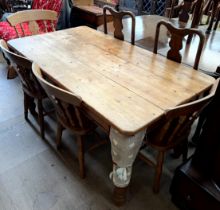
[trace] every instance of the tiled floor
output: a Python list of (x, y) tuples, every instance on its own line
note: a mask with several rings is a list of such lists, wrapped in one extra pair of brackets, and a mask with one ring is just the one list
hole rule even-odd
[[(78, 167), (74, 149), (76, 145), (71, 134), (66, 131), (63, 137), (64, 147), (61, 153), (57, 153), (54, 147), (54, 141), (56, 124), (53, 119), (46, 118), (46, 141), (43, 141), (38, 134), (23, 117), (23, 96), (18, 78), (13, 80), (6, 80), (6, 67), (2, 60), (0, 63), (0, 160), (0, 210), (29, 210), (33, 209), (40, 210), (55, 209), (64, 210), (88, 210), (111, 210), (115, 209), (140, 210), (175, 210), (176, 208), (170, 200), (169, 187), (174, 169), (181, 161), (173, 160), (168, 154), (167, 162), (161, 182), (161, 191), (158, 195), (152, 194), (152, 183), (154, 170), (139, 160), (135, 162), (131, 184), (128, 197), (128, 201), (126, 205), (120, 208), (115, 207), (112, 201), (112, 194), (113, 186), (108, 177), (111, 167), (110, 146), (106, 145), (86, 155), (86, 162), (87, 176), (85, 180), (80, 179), (78, 172)], [(31, 118), (31, 122), (36, 126), (35, 120)]]

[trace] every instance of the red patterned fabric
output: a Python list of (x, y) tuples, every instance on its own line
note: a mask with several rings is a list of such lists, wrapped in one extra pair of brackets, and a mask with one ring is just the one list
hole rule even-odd
[[(4, 22), (0, 22), (0, 39), (4, 39), (5, 41), (9, 41), (7, 40), (18, 38), (16, 31), (15, 31), (14, 27), (11, 27), (9, 23), (5, 21)], [(29, 24), (25, 23), (23, 24), (22, 24), (24, 28), (25, 34), (28, 35), (26, 36), (31, 35), (31, 34), (29, 30), (28, 25)], [(16, 27), (18, 32), (22, 37), (23, 33), (21, 29), (20, 25), (17, 25)]]
[[(47, 9), (52, 10), (57, 12), (59, 17), (62, 5), (62, 0), (34, 0), (32, 5), (32, 9)], [(13, 39), (18, 38), (17, 34), (13, 26), (12, 28), (9, 23), (5, 21), (4, 22), (0, 22), (0, 39), (4, 39), (6, 41)], [(16, 28), (20, 36), (29, 36), (31, 35), (31, 33), (28, 26), (28, 23), (23, 23), (22, 25), (24, 29), (24, 35), (23, 33), (20, 26), (18, 25), (17, 24)], [(38, 24), (40, 29), (40, 33), (44, 33), (45, 31), (45, 27), (42, 21), (38, 21)], [(50, 31), (53, 29), (49, 28), (48, 31)], [(56, 24), (55, 25), (56, 27)]]

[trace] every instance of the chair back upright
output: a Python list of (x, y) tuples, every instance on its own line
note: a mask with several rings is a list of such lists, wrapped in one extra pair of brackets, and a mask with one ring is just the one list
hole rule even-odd
[(109, 11), (113, 17), (113, 24), (115, 29), (114, 32), (114, 37), (120, 39), (120, 40), (124, 40), (124, 35), (122, 31), (123, 27), (123, 25), (122, 20), (124, 16), (130, 16), (132, 20), (131, 35), (131, 42), (134, 46), (135, 40), (135, 17), (133, 13), (129, 11), (116, 11), (113, 7), (106, 5), (103, 8), (104, 26), (104, 33), (107, 34), (107, 11)]
[(86, 134), (91, 127), (90, 125), (90, 121), (82, 114), (81, 110), (82, 98), (70, 92), (60, 88), (49, 82), (49, 78), (43, 72), (36, 63), (33, 63), (32, 67), (33, 71), (34, 74), (43, 88), (54, 105), (59, 122), (61, 122), (62, 126), (70, 129), (74, 131), (77, 135), (82, 135)]
[[(219, 79), (218, 79), (208, 95), (204, 97), (194, 101), (181, 105), (166, 110), (166, 112), (162, 121), (163, 121), (162, 126), (160, 124), (159, 128), (154, 131), (151, 132), (149, 138), (147, 138), (149, 143), (153, 146), (158, 148), (162, 150), (166, 150), (170, 148), (174, 148), (176, 144), (177, 145), (183, 140), (187, 138), (190, 131), (191, 126), (194, 121), (200, 114), (206, 106), (210, 103), (214, 96), (217, 88), (219, 84)], [(150, 137), (153, 136), (153, 138)]]
[[(55, 31), (55, 23), (57, 19), (57, 12), (49, 10), (42, 10), (38, 9), (40, 10), (27, 10), (14, 13), (11, 15), (7, 17), (7, 21), (11, 24), (10, 25), (14, 27), (19, 38), (20, 37), (25, 36), (29, 35), (29, 34), (25, 34), (25, 29), (23, 23), (28, 23), (29, 26), (30, 35), (34, 35), (51, 31)], [(44, 27), (40, 27), (38, 21), (40, 21), (42, 26), (42, 22)], [(19, 25), (21, 30), (18, 29), (17, 25)], [(19, 32), (21, 31), (22, 33)]]
[(32, 61), (22, 56), (16, 54), (10, 51), (8, 47), (6, 42), (4, 40), (0, 40), (0, 48), (1, 48), (4, 55), (10, 62), (11, 64), (14, 68), (18, 75), (21, 81), (23, 89), (28, 95), (35, 97), (41, 97), (43, 94), (43, 90), (36, 79), (32, 72), (31, 68), (32, 64)]
[(180, 63), (181, 63), (182, 59), (182, 54), (181, 56), (180, 50), (182, 49), (183, 43), (183, 38), (188, 35), (198, 35), (200, 39), (199, 41), (199, 45), (198, 46), (195, 60), (193, 68), (196, 69), (198, 69), (199, 62), (204, 44), (205, 40), (205, 36), (203, 32), (197, 29), (187, 28), (177, 28), (171, 23), (167, 21), (163, 20), (161, 20), (157, 25), (156, 30), (154, 46), (154, 53), (156, 53), (157, 55), (158, 42), (160, 30), (161, 25), (165, 26), (168, 30), (171, 36), (170, 39), (169, 44), (170, 48), (167, 54), (167, 58), (177, 62)]

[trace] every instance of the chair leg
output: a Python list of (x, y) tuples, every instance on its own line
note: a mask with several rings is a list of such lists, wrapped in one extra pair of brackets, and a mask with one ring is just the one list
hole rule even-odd
[(36, 106), (34, 98), (30, 97), (29, 98), (29, 107), (28, 107), (30, 112), (34, 117), (38, 116), (38, 113), (36, 111)]
[(7, 79), (13, 79), (17, 77), (17, 73), (12, 65), (8, 65)]
[(208, 25), (209, 23), (211, 14), (208, 14), (208, 17), (205, 24)]
[(218, 66), (216, 70), (217, 73), (220, 73), (220, 66)]
[(220, 9), (217, 14), (217, 17), (215, 18), (217, 18), (214, 26), (214, 30), (217, 30), (218, 25), (220, 17)]
[(24, 114), (25, 120), (28, 120), (28, 113), (29, 101), (29, 97), (24, 91)]
[(3, 57), (7, 63), (8, 66), (12, 65), (11, 64), (10, 60), (6, 57), (4, 53), (2, 53)]
[(198, 121), (195, 132), (191, 140), (192, 144), (197, 145), (199, 140), (202, 129), (203, 126), (206, 120), (207, 116), (207, 111), (205, 108), (205, 111), (204, 109), (202, 113), (201, 113), (199, 118)]
[(38, 112), (38, 121), (39, 121), (41, 136), (43, 140), (44, 138), (44, 122), (43, 109), (42, 100), (40, 99), (37, 100)]
[(187, 159), (188, 151), (188, 143), (187, 139), (184, 143), (183, 141), (183, 148), (182, 159), (184, 163)]
[(58, 120), (57, 125), (57, 129), (56, 142), (56, 146), (58, 150), (60, 149), (62, 138), (62, 133), (64, 128), (63, 127), (62, 125)]
[(157, 161), (155, 175), (153, 187), (153, 191), (154, 193), (158, 193), (159, 192), (160, 184), (160, 180), (162, 172), (162, 170), (164, 159), (164, 152), (160, 151), (159, 150), (157, 157)]
[(14, 68), (11, 64), (10, 60), (3, 54), (5, 53), (2, 53), (3, 57), (7, 63), (8, 66), (7, 79), (14, 79), (17, 75), (17, 74)]
[(173, 149), (173, 154), (172, 152), (171, 156), (176, 159), (180, 157), (183, 153), (184, 149), (184, 144), (182, 143), (178, 145)]
[(77, 136), (78, 152), (78, 157), (80, 172), (80, 176), (81, 178), (85, 178), (85, 173), (84, 158), (84, 152), (83, 137), (81, 136)]

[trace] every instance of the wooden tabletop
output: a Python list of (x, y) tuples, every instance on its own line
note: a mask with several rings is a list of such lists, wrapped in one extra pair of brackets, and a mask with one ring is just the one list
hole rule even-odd
[[(142, 16), (136, 16), (135, 45), (151, 51), (153, 51), (154, 41), (155, 36), (156, 26), (159, 21), (163, 19), (166, 20), (169, 18), (156, 15), (144, 15)], [(204, 48), (201, 56), (199, 68), (208, 71), (214, 72), (220, 63), (220, 31), (217, 31), (210, 34), (206, 34), (206, 39)], [(189, 46), (185, 48), (185, 40), (184, 45), (185, 50), (182, 50), (181, 52), (183, 56), (183, 63), (193, 66), (194, 61), (197, 48), (199, 41), (199, 39), (196, 35)], [(165, 56), (169, 47), (168, 40), (167, 32), (164, 27), (160, 33), (158, 50), (159, 48), (158, 54), (159, 53)], [(123, 24), (124, 30), (123, 28), (124, 36), (126, 41), (130, 42), (130, 34), (131, 18), (123, 19)], [(180, 22), (176, 19), (169, 20), (177, 27), (190, 27), (191, 23), (190, 22), (185, 26)], [(108, 28), (109, 34), (113, 35), (114, 28), (112, 22), (108, 22)], [(208, 26), (200, 26), (199, 29), (205, 32), (207, 27)], [(99, 26), (97, 30), (104, 31), (103, 26)], [(213, 58), (212, 59), (211, 63), (209, 58)]]
[(43, 70), (62, 86), (82, 97), (84, 109), (101, 124), (106, 128), (112, 126), (124, 134), (131, 135), (142, 129), (146, 128), (160, 117), (166, 109), (191, 100), (209, 88), (214, 83), (214, 79), (193, 69), (169, 60), (162, 56), (154, 54), (137, 46), (133, 46), (127, 42), (123, 42), (101, 32), (83, 26), (55, 32), (22, 38), (9, 41), (9, 45), (20, 53), (38, 63)]

